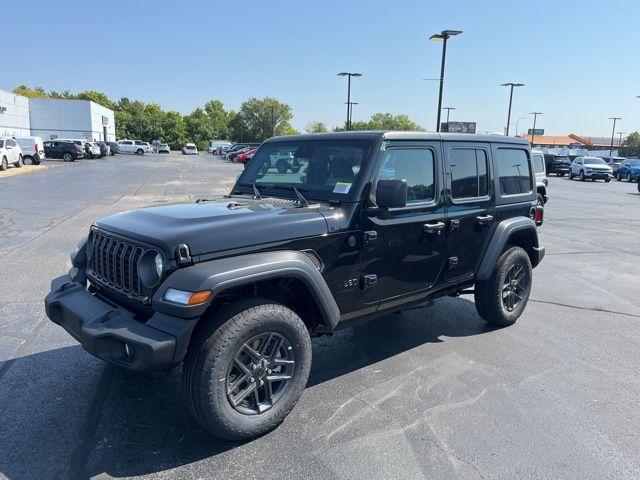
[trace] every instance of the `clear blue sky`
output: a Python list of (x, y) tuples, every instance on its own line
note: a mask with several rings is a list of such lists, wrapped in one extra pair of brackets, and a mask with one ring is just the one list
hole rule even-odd
[[(476, 121), (481, 131), (501, 131), (506, 121), (507, 90), (497, 85), (511, 81), (527, 84), (516, 92), (512, 116), (514, 121), (534, 110), (545, 112), (538, 125), (551, 134), (610, 134), (610, 115), (623, 116), (617, 130), (629, 132), (640, 128), (640, 64), (640, 1), (501, 1), (456, 0), (358, 1), (337, 0), (119, 1), (61, 0), (51, 1), (8, 0), (10, 16), (3, 15), (2, 43), (16, 65), (7, 68), (6, 54), (0, 78), (0, 88), (8, 90), (20, 84), (75, 92), (87, 89), (103, 91), (116, 100), (123, 95), (187, 113), (214, 97), (235, 110), (246, 98), (272, 96), (293, 107), (293, 126), (302, 130), (309, 120), (319, 120), (331, 127), (345, 120), (346, 81), (334, 74), (347, 69), (365, 74), (353, 84), (354, 119), (365, 119), (375, 112), (406, 113), (428, 130), (434, 129), (438, 84), (420, 79), (438, 77), (441, 45), (426, 38), (444, 28), (461, 29), (465, 33), (449, 42), (444, 105), (456, 107), (452, 120)], [(520, 121), (520, 131), (532, 125), (529, 118)]]

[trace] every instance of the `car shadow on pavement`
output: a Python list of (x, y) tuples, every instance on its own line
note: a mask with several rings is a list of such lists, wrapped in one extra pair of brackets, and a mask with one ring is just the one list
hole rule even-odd
[[(144, 376), (110, 366), (104, 366), (101, 380), (89, 409), (72, 411), (71, 415), (78, 415), (79, 433), (76, 444), (67, 447), (74, 450), (67, 471), (69, 477), (87, 478), (107, 474), (114, 477), (124, 477), (151, 474), (187, 465), (222, 454), (243, 444), (218, 439), (201, 428), (189, 414), (182, 395), (181, 367), (156, 377)], [(446, 299), (438, 300), (433, 307), (408, 311), (379, 318), (367, 323), (346, 328), (335, 335), (313, 339), (313, 362), (308, 387), (313, 387), (428, 343), (441, 342), (448, 337), (463, 337), (483, 334), (494, 330), (477, 316), (473, 303), (467, 299)], [(22, 418), (21, 433), (27, 442), (38, 442), (43, 445), (56, 444), (57, 428), (46, 428), (52, 421), (70, 414), (64, 401), (58, 409), (31, 410), (35, 416), (42, 415), (47, 418)], [(0, 473), (10, 478), (18, 478), (26, 471), (49, 470), (51, 458), (46, 455), (17, 455), (0, 465)], [(68, 357), (89, 355), (78, 346), (72, 346), (20, 358), (16, 362), (28, 362), (33, 370), (39, 363), (44, 371), (51, 365), (63, 365)], [(51, 393), (59, 397), (73, 398), (73, 382), (61, 378), (52, 380), (56, 391), (41, 393), (45, 397)], [(21, 368), (17, 363), (11, 368)]]

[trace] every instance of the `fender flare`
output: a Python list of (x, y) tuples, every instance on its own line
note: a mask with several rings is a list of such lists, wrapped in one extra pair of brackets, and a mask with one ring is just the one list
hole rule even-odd
[(500, 222), (496, 227), (485, 251), (476, 276), (476, 280), (489, 280), (491, 276), (496, 262), (498, 258), (503, 251), (510, 237), (516, 232), (530, 230), (533, 240), (533, 248), (539, 258), (532, 260), (532, 266), (536, 267), (544, 253), (544, 248), (539, 246), (538, 242), (537, 229), (534, 220), (526, 217), (514, 217)]
[(203, 315), (210, 304), (189, 307), (172, 304), (162, 299), (168, 288), (190, 291), (211, 290), (214, 294), (212, 299), (222, 292), (230, 288), (260, 281), (282, 278), (295, 278), (301, 280), (311, 293), (321, 313), (325, 326), (329, 330), (333, 330), (340, 319), (340, 311), (330, 290), (320, 271), (307, 255), (298, 251), (273, 251), (232, 257), (208, 261), (177, 270), (168, 277), (156, 292), (152, 300), (153, 308), (161, 312), (186, 318), (194, 318)]

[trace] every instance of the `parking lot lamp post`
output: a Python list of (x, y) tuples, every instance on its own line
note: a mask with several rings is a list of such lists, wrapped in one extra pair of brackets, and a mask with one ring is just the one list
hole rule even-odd
[(613, 124), (611, 140), (610, 147), (609, 157), (611, 158), (613, 156), (612, 153), (614, 144), (615, 128), (617, 120), (621, 120), (621, 117), (611, 117), (608, 119), (613, 120)]
[(499, 85), (501, 86), (505, 86), (510, 87), (510, 92), (508, 112), (507, 123), (506, 127), (505, 136), (509, 135), (510, 122), (512, 105), (513, 93), (514, 87), (520, 87), (525, 86), (524, 84), (520, 83), (513, 83), (509, 82), (511, 83), (506, 83)]
[(351, 72), (342, 72), (337, 74), (339, 76), (346, 76), (348, 79), (347, 105), (346, 131), (351, 130), (350, 115), (351, 111), (351, 77), (359, 77), (363, 75), (361, 73)]
[(357, 105), (360, 103), (356, 102), (346, 102), (346, 103), (348, 106), (348, 119), (349, 129), (350, 131), (352, 127), (353, 109), (353, 105)]
[(447, 111), (447, 117), (446, 122), (448, 125), (450, 118), (450, 113), (451, 111), (457, 109), (454, 107), (445, 107), (442, 109)]
[(445, 66), (447, 41), (450, 37), (460, 35), (463, 31), (451, 30), (444, 30), (438, 34), (431, 35), (430, 40), (439, 41), (443, 42), (441, 65), (441, 71), (439, 80), (440, 84), (439, 91), (439, 95), (437, 113), (437, 119), (436, 132), (440, 132), (440, 129), (442, 106)]
[(538, 115), (542, 115), (542, 112), (531, 112), (532, 115), (534, 115), (533, 127), (532, 131), (532, 135), (531, 144), (532, 148), (534, 148), (534, 142), (536, 126), (537, 117)]

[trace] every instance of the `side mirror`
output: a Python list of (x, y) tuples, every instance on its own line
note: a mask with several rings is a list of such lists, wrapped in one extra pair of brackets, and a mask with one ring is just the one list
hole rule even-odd
[(376, 203), (379, 208), (400, 208), (406, 206), (407, 192), (407, 184), (405, 180), (395, 179), (391, 179), (389, 180), (378, 180), (376, 188)]

